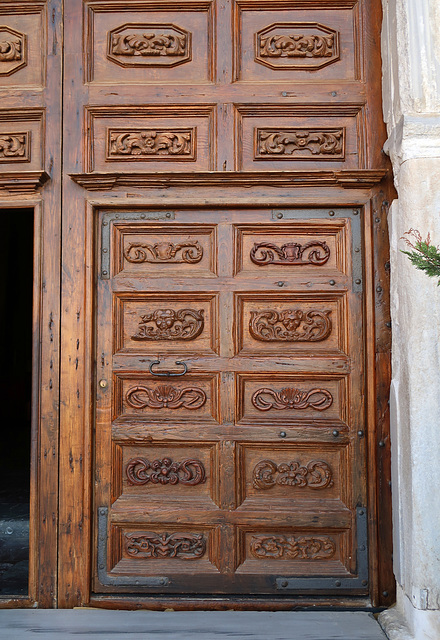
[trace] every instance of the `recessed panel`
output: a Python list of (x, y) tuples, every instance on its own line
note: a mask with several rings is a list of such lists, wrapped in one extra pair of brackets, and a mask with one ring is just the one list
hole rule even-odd
[(152, 277), (164, 277), (184, 274), (186, 278), (197, 277), (215, 276), (217, 268), (216, 255), (216, 226), (210, 225), (177, 225), (169, 226), (138, 224), (114, 224), (114, 269), (115, 273)]
[(238, 351), (247, 354), (258, 355), (302, 355), (307, 354), (338, 355), (346, 352), (346, 319), (344, 294), (321, 294), (309, 295), (297, 293), (278, 295), (267, 292), (259, 294), (236, 294), (236, 326)]
[(116, 331), (114, 352), (125, 353), (172, 354), (207, 354), (216, 352), (218, 348), (217, 339), (217, 298), (215, 294), (203, 294), (199, 293), (185, 294), (170, 293), (169, 295), (159, 294), (118, 295), (115, 300), (115, 323)]
[(346, 504), (350, 494), (347, 473), (347, 452), (346, 447), (327, 445), (290, 445), (286, 443), (282, 446), (269, 446), (242, 445), (240, 459), (244, 469), (242, 480), (242, 491), (243, 503), (241, 508), (252, 508), (263, 503), (273, 507), (276, 503), (281, 508), (289, 501), (292, 507), (299, 502), (311, 500), (338, 500)]
[(352, 115), (346, 113), (330, 112), (325, 114), (314, 109), (300, 111), (279, 109), (258, 108), (238, 107), (241, 137), (237, 139), (237, 154), (238, 168), (245, 170), (289, 170), (301, 168), (308, 169), (320, 167), (324, 168), (357, 169), (363, 167), (362, 152), (362, 138), (358, 127), (359, 111), (351, 109)]
[(238, 568), (237, 573), (257, 573), (263, 570), (276, 575), (314, 576), (335, 575), (344, 575), (347, 571), (347, 567), (349, 563), (348, 553), (349, 531), (312, 529), (307, 530), (287, 528), (244, 528), (240, 530), (241, 545), (243, 556), (243, 564)]
[(28, 7), (22, 4), (14, 8), (8, 7), (0, 7), (0, 76), (2, 87), (23, 86), (42, 86), (46, 83), (44, 75), (45, 69), (46, 40), (45, 19), (45, 10), (42, 4)]
[(141, 446), (133, 444), (115, 445), (114, 464), (113, 496), (148, 502), (152, 500), (167, 503), (185, 501), (207, 502), (207, 507), (214, 508), (217, 488), (217, 453), (215, 445), (202, 445), (195, 442), (183, 445), (174, 443), (162, 443), (149, 446)]
[(346, 377), (305, 374), (294, 374), (286, 375), (269, 373), (267, 374), (238, 374), (237, 379), (237, 421), (241, 424), (271, 424), (275, 423), (288, 425), (311, 426), (324, 426), (346, 424), (348, 419), (346, 412), (348, 404), (348, 381)]
[(189, 84), (210, 82), (214, 72), (212, 46), (214, 31), (211, 2), (189, 2), (183, 7), (177, 2), (166, 3), (154, 2), (138, 7), (135, 3), (127, 2), (123, 8), (89, 2), (88, 7), (88, 30), (90, 35), (87, 53), (87, 81), (96, 83), (113, 85), (116, 79), (118, 84), (156, 84), (162, 86), (169, 83)]
[(321, 82), (335, 80), (356, 80), (361, 73), (357, 66), (356, 52), (359, 46), (357, 28), (357, 3), (353, 1), (353, 7), (320, 6), (296, 8), (292, 5), (284, 7), (274, 7), (270, 1), (265, 2), (244, 0), (237, 3), (236, 61), (236, 79), (240, 81), (273, 83), (280, 82)]
[(194, 572), (201, 573), (215, 573), (219, 572), (211, 559), (215, 552), (215, 529), (202, 524), (192, 524), (188, 526), (177, 525), (173, 523), (167, 526), (147, 522), (141, 526), (123, 526), (113, 527), (112, 536), (114, 546), (119, 552), (112, 573), (116, 574), (166, 575), (176, 573), (188, 573), (189, 579)]
[(208, 170), (214, 168), (215, 157), (214, 132), (214, 114), (211, 107), (202, 106), (198, 107), (143, 107), (134, 110), (108, 107), (88, 110), (87, 134), (90, 140), (88, 155), (86, 159), (89, 170), (114, 171), (141, 171), (144, 166), (147, 171), (163, 171)]
[(323, 273), (347, 272), (347, 248), (346, 225), (345, 221), (325, 222), (311, 222), (299, 221), (294, 224), (273, 225), (241, 225), (235, 227), (235, 270), (237, 274), (241, 272), (267, 275), (278, 273), (287, 276), (301, 275), (305, 272), (311, 275), (319, 275)]
[(161, 379), (156, 376), (137, 373), (117, 373), (114, 380), (114, 419), (134, 420), (148, 423), (173, 422), (186, 423), (218, 421), (218, 379), (217, 375), (189, 374), (181, 377)]

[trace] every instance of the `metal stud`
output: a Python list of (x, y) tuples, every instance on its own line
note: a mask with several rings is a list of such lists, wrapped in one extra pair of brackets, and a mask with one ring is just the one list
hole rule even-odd
[(335, 280), (330, 280), (329, 283), (332, 287), (333, 286), (336, 284)]
[(334, 430), (333, 429), (332, 434), (334, 437), (338, 437), (339, 436), (339, 432), (338, 430)]
[(286, 436), (287, 435), (285, 431), (281, 431), (279, 434), (279, 435), (281, 438), (285, 438)]
[(329, 216), (333, 217), (334, 215), (335, 217), (335, 213), (332, 209), (330, 212), (329, 210)]

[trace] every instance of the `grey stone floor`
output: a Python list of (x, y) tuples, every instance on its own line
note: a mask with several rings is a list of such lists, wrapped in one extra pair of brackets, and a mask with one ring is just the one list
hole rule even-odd
[(387, 640), (378, 624), (370, 614), (359, 612), (191, 612), (167, 612), (88, 610), (12, 610), (0, 610), (0, 640), (66, 640), (202, 640)]

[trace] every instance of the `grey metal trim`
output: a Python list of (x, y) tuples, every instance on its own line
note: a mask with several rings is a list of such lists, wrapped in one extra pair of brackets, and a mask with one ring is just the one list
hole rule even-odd
[(294, 209), (278, 209), (272, 210), (271, 219), (276, 221), (295, 219), (294, 220), (324, 218), (330, 220), (340, 218), (350, 218), (352, 229), (352, 263), (353, 285), (353, 291), (358, 292), (363, 292), (362, 253), (361, 208), (343, 207), (337, 208)]
[(320, 591), (335, 591), (340, 592), (363, 589), (364, 591), (368, 586), (368, 548), (367, 543), (368, 539), (367, 528), (367, 513), (365, 507), (357, 507), (356, 512), (357, 542), (357, 575), (350, 577), (315, 577), (311, 578), (281, 577), (276, 578), (276, 589), (284, 591), (303, 591), (307, 590)]
[(107, 531), (108, 511), (108, 507), (98, 507), (98, 541), (97, 564), (98, 579), (102, 585), (107, 586), (134, 587), (163, 587), (169, 585), (169, 578), (165, 577), (152, 577), (118, 576), (109, 574), (107, 570)]
[(101, 279), (110, 279), (110, 249), (111, 227), (111, 223), (115, 221), (130, 221), (139, 222), (155, 220), (175, 220), (175, 212), (171, 211), (112, 211), (103, 214), (101, 222)]

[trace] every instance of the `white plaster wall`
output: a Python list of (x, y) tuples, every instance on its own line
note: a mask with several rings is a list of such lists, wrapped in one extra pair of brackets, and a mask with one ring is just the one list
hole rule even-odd
[(440, 0), (383, 0), (384, 15), (382, 45), (383, 67), (384, 115), (389, 135), (385, 148), (392, 160), (398, 197), (390, 209), (389, 218), (391, 250), (391, 295), (393, 334), (393, 377), (391, 395), (392, 431), (391, 435), (392, 453), (394, 543), (394, 568), (398, 586), (397, 607), (381, 615), (381, 621), (391, 640), (440, 640), (440, 288), (435, 280), (414, 268), (400, 250), (406, 247), (400, 237), (411, 228), (419, 229), (424, 237), (430, 231), (434, 244), (440, 245)]

